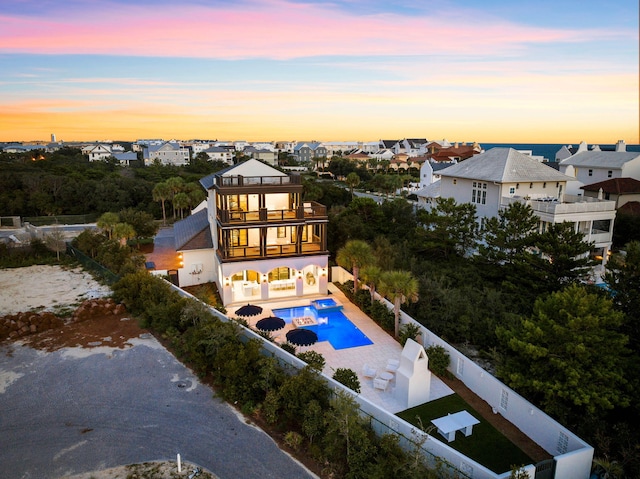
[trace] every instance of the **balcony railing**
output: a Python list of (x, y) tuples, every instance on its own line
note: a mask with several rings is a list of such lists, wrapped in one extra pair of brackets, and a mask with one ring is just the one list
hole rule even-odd
[(292, 209), (271, 210), (266, 208), (255, 211), (229, 210), (218, 210), (218, 219), (222, 224), (235, 223), (241, 224), (243, 223), (276, 222), (282, 222), (288, 220), (300, 220), (312, 218), (319, 218), (326, 217), (327, 215), (325, 206), (315, 202), (305, 202), (302, 206)]
[(222, 248), (218, 249), (218, 254), (222, 261), (238, 261), (248, 259), (264, 259), (276, 257), (287, 257), (300, 255), (317, 254), (323, 253), (321, 241), (310, 242), (302, 243), (301, 252), (297, 252), (295, 244), (267, 245), (263, 253), (259, 246), (236, 247)]
[(534, 211), (554, 215), (581, 213), (590, 213), (611, 211), (615, 211), (615, 201), (601, 200), (589, 197), (570, 195), (564, 195), (562, 202), (558, 199), (553, 197), (544, 198), (510, 197), (502, 197), (501, 206), (505, 207), (514, 202), (520, 202), (530, 205)]
[(299, 185), (303, 184), (299, 175), (285, 176), (245, 176), (239, 175), (237, 176), (223, 176), (215, 177), (215, 182), (218, 187), (231, 187), (254, 186), (266, 186)]

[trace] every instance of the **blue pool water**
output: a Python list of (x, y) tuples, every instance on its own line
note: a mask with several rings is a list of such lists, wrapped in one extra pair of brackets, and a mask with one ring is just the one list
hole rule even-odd
[(284, 319), (286, 323), (292, 323), (292, 318), (304, 316), (308, 316), (312, 317), (317, 321), (319, 317), (328, 319), (327, 323), (305, 327), (316, 332), (318, 336), (318, 341), (329, 341), (333, 348), (337, 350), (373, 344), (374, 343), (341, 312), (342, 306), (336, 304), (330, 297), (327, 303), (321, 304), (318, 310), (315, 305), (319, 302), (315, 301), (310, 305), (301, 307), (276, 309), (272, 310), (274, 316)]

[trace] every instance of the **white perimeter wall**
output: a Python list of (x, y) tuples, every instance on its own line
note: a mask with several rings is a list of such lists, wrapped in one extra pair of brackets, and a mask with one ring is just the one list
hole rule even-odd
[[(468, 387), (529, 437), (554, 456), (556, 463), (555, 479), (589, 479), (593, 455), (593, 448), (478, 366), (426, 328), (404, 313), (401, 313), (401, 324), (413, 323), (422, 329), (422, 346), (439, 345), (446, 349), (451, 358), (450, 369)], [(378, 434), (396, 433), (419, 442), (424, 439), (423, 448), (428, 459), (432, 455), (445, 460), (464, 473), (475, 479), (509, 479), (510, 473), (497, 474), (454, 450), (445, 443), (433, 439), (407, 422), (354, 393), (328, 376), (322, 375), (333, 390), (344, 390), (352, 394), (354, 399), (359, 405), (362, 412), (373, 417), (371, 424)], [(265, 353), (277, 357), (279, 361), (300, 368), (306, 365), (302, 361), (247, 328), (242, 328), (244, 336), (261, 340)], [(333, 282), (338, 282), (338, 277), (352, 279), (351, 274), (339, 267), (332, 267)], [(567, 439), (567, 453), (558, 453), (558, 441), (562, 433)], [(227, 316), (210, 307), (212, 313), (224, 321), (230, 321)], [(532, 479), (535, 475), (535, 467), (529, 464), (524, 469)], [(507, 392), (507, 409), (501, 407), (502, 390)], [(171, 284), (171, 287), (184, 296), (194, 297)], [(410, 450), (416, 446), (401, 441), (401, 445)], [(389, 309), (393, 310), (393, 305), (386, 300), (382, 299)]]

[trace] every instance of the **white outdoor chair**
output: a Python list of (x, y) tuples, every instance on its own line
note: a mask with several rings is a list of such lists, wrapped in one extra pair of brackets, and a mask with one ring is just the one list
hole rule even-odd
[(386, 391), (387, 388), (389, 384), (389, 381), (381, 378), (375, 378), (373, 381), (373, 385), (375, 389)]
[(395, 373), (398, 369), (400, 365), (400, 361), (396, 359), (389, 359), (386, 366), (386, 370), (390, 372)]
[(365, 364), (363, 367), (363, 376), (366, 378), (375, 378), (377, 375), (377, 369), (370, 366), (371, 365)]

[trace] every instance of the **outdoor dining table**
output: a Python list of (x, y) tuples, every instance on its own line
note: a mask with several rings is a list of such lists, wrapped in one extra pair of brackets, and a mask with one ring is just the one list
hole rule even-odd
[(438, 432), (446, 438), (448, 442), (454, 441), (456, 431), (464, 431), (465, 436), (471, 436), (473, 425), (479, 424), (481, 422), (465, 410), (459, 412), (431, 420), (431, 423), (435, 425), (438, 430)]

